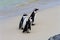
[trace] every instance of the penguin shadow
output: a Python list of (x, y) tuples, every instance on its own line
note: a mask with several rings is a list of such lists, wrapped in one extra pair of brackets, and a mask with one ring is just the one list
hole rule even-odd
[(28, 31), (23, 32), (23, 30), (25, 29), (21, 28), (18, 30), (25, 34), (27, 33), (31, 33)]
[(32, 32), (30, 32), (21, 32), (24, 34), (28, 34)]

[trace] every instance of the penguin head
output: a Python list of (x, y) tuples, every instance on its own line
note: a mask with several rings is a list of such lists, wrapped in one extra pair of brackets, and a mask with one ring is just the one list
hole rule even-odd
[(28, 15), (27, 14), (23, 14), (23, 19), (28, 18)]
[(23, 14), (23, 16), (27, 16), (27, 14)]
[(40, 9), (35, 8), (34, 12), (35, 11), (38, 11)]
[(35, 8), (34, 13), (37, 13), (39, 9)]

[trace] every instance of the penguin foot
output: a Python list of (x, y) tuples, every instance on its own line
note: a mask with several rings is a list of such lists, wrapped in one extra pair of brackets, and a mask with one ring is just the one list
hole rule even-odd
[(33, 27), (35, 24), (32, 24)]

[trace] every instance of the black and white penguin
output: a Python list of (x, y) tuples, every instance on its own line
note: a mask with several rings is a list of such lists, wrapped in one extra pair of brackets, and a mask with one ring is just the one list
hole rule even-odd
[(19, 25), (19, 29), (23, 29), (23, 26), (22, 28), (23, 24), (23, 23), (27, 15), (28, 14), (23, 14), (23, 15), (20, 21)]
[(32, 13), (30, 16), (32, 20), (32, 25), (34, 25), (34, 20), (36, 12), (40, 9), (38, 9), (36, 8)]
[(30, 33), (29, 30), (31, 30), (31, 23), (30, 18), (26, 18), (23, 23), (23, 34), (25, 32)]

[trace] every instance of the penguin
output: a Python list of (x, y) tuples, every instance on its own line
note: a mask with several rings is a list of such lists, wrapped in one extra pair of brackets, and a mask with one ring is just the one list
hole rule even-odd
[(29, 17), (28, 20), (26, 18), (24, 27), (23, 32), (23, 33), (26, 32), (26, 33), (30, 33), (29, 30), (31, 30), (31, 22)]
[(23, 14), (23, 15), (20, 21), (19, 25), (19, 29), (23, 29), (23, 26), (22, 28), (23, 24), (23, 23), (27, 15), (28, 14)]
[(34, 10), (30, 16), (32, 20), (32, 25), (34, 25), (34, 20), (36, 12), (40, 9), (35, 8), (37, 9), (34, 9)]

